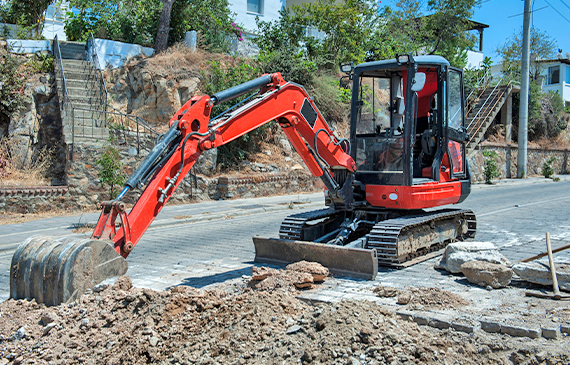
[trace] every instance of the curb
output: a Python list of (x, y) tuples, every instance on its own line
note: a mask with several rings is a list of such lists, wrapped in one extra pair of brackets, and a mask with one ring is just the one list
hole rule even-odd
[(470, 334), (480, 330), (490, 333), (494, 333), (507, 334), (513, 337), (525, 337), (533, 339), (542, 337), (551, 340), (558, 340), (565, 335), (570, 335), (570, 324), (555, 326), (550, 325), (549, 327), (533, 326), (511, 325), (503, 324), (499, 322), (483, 319), (468, 321), (470, 320), (455, 322), (444, 317), (432, 316), (427, 316), (423, 314), (417, 314), (411, 311), (403, 310), (399, 310), (395, 313), (404, 320), (412, 321), (420, 325), (425, 325), (442, 330), (451, 328), (457, 331), (464, 332)]

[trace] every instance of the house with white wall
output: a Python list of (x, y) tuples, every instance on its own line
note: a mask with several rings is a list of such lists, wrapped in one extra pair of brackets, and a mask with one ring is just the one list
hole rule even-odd
[(237, 14), (235, 18), (236, 23), (242, 25), (246, 34), (253, 35), (256, 33), (257, 28), (256, 21), (257, 16), (260, 20), (268, 22), (278, 20), (280, 17), (279, 12), (281, 9), (286, 7), (286, 0), (234, 0), (230, 2), (230, 9)]
[(541, 84), (543, 91), (547, 92), (551, 90), (558, 92), (565, 104), (565, 106), (570, 106), (570, 53), (565, 53), (564, 59), (560, 53), (557, 59), (551, 60), (540, 60), (536, 61), (541, 65), (542, 70), (539, 79), (539, 84)]

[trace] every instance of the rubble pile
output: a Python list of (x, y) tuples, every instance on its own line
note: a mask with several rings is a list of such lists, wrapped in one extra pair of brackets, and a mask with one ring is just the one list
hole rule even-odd
[[(121, 277), (114, 286), (100, 286), (82, 296), (75, 302), (49, 308), (32, 300), (9, 300), (0, 304), (0, 364), (218, 364), (278, 364), (301, 363), (324, 364), (452, 364), (568, 363), (570, 359), (564, 345), (557, 340), (546, 344), (540, 341), (480, 332), (469, 334), (447, 330), (443, 331), (404, 320), (383, 306), (365, 301), (311, 304), (298, 300), (290, 285), (277, 286), (268, 290), (250, 288), (251, 280), (244, 278), (239, 291), (221, 286), (213, 290), (204, 291), (184, 286), (173, 287), (166, 291), (133, 288), (129, 277)], [(437, 301), (438, 292), (417, 290), (409, 293), (424, 304)], [(276, 271), (265, 279), (278, 276)], [(289, 277), (293, 270), (284, 270)], [(421, 299), (427, 293), (427, 299)]]

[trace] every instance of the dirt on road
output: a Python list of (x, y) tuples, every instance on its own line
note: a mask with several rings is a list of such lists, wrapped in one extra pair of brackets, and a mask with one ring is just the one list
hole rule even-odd
[[(568, 364), (570, 343), (566, 337), (557, 341), (513, 337), (479, 331), (471, 334), (449, 330), (439, 330), (402, 319), (387, 308), (367, 301), (310, 304), (296, 299), (298, 291), (294, 285), (299, 276), (276, 269), (266, 279), (279, 279), (280, 285), (260, 285), (261, 280), (243, 279), (205, 291), (183, 286), (173, 287), (165, 291), (134, 288), (127, 276), (122, 277), (112, 286), (100, 286), (82, 296), (78, 301), (49, 308), (32, 300), (8, 300), (0, 304), (0, 364), (290, 364), (294, 363), (335, 364)], [(437, 305), (433, 290), (417, 290), (413, 294), (417, 301), (425, 295), (427, 302)], [(439, 291), (438, 296), (449, 297), (449, 293)], [(256, 269), (257, 275), (264, 270)]]

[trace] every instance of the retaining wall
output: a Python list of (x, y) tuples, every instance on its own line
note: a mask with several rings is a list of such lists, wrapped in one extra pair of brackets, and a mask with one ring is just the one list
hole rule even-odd
[[(100, 201), (108, 199), (106, 190), (101, 187), (97, 175), (98, 167), (95, 162), (104, 147), (103, 142), (95, 145), (76, 145), (73, 162), (69, 163), (67, 176), (68, 186), (29, 188), (0, 188), (0, 209), (14, 213), (43, 212), (55, 209), (73, 211), (97, 208)], [(185, 178), (170, 200), (171, 203), (185, 203), (194, 201), (245, 198), (262, 196), (320, 191), (324, 188), (320, 180), (305, 172), (294, 171), (289, 173), (273, 174), (260, 174), (253, 176), (226, 176), (211, 178), (199, 174), (194, 181), (189, 177)], [(501, 178), (516, 177), (517, 147), (486, 143), (469, 158), (470, 169), (473, 181), (479, 182), (484, 181), (483, 171), (484, 161), (482, 151), (486, 149), (497, 151), (498, 156), (497, 160)], [(541, 175), (543, 163), (552, 157), (556, 158), (553, 167), (556, 174), (566, 174), (570, 170), (569, 161), (570, 149), (545, 149), (528, 148), (528, 175)], [(131, 149), (119, 146), (126, 173), (131, 173), (145, 155), (133, 156)], [(140, 192), (132, 191), (124, 201), (132, 204)]]

